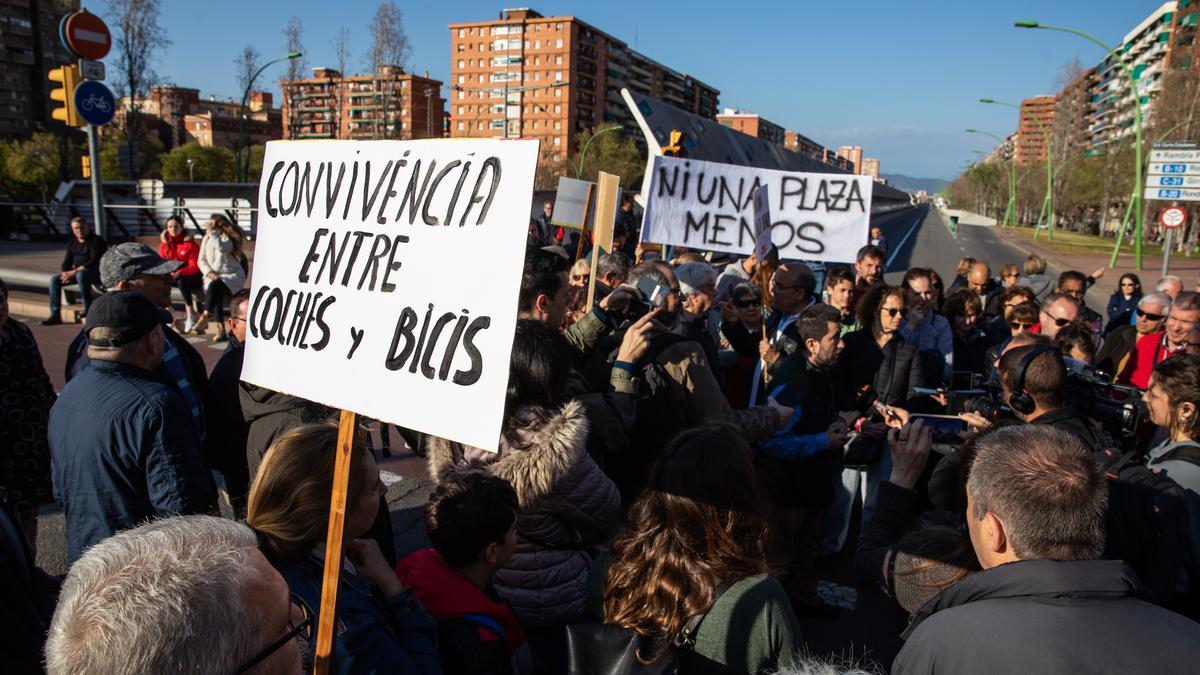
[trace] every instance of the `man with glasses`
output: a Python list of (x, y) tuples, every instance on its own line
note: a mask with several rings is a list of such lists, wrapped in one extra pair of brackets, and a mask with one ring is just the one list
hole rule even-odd
[(248, 429), (239, 400), (239, 384), (243, 363), (251, 290), (244, 288), (233, 295), (230, 302), (230, 314), (225, 321), (230, 338), (222, 356), (211, 372), (209, 384), (209, 397), (205, 404), (209, 426), (206, 442), (206, 452), (211, 468), (221, 473), (225, 480), (225, 487), (233, 510), (237, 518), (244, 518), (249, 480), (246, 452)]
[(1190, 332), (1200, 323), (1200, 294), (1192, 292), (1180, 292), (1172, 303), (1164, 325), (1163, 331), (1149, 334), (1139, 339), (1127, 360), (1117, 379), (1118, 383), (1129, 384), (1145, 389), (1148, 385), (1154, 366), (1163, 360), (1187, 351)]
[(1163, 292), (1154, 292), (1144, 296), (1139, 300), (1135, 313), (1135, 324), (1119, 326), (1107, 335), (1096, 357), (1096, 366), (1104, 372), (1114, 376), (1121, 372), (1138, 341), (1147, 335), (1161, 331), (1171, 304), (1170, 298)]
[[(795, 324), (802, 312), (817, 302), (815, 297), (816, 279), (811, 269), (801, 263), (787, 263), (776, 269), (772, 276), (770, 284), (771, 303), (773, 310), (766, 323), (765, 338), (761, 335), (753, 336), (757, 345), (757, 354), (760, 360), (755, 372), (749, 405), (764, 403), (768, 392), (783, 384), (789, 382), (798, 369), (803, 367), (804, 356), (800, 349), (802, 343)], [(766, 372), (765, 385), (763, 371), (765, 367)]]
[(244, 525), (208, 516), (187, 516), (155, 521), (120, 533), (95, 545), (73, 565), (65, 581), (50, 628), (45, 651), (47, 672), (53, 675), (132, 672), (148, 675), (188, 672), (228, 675), (250, 671), (258, 675), (298, 675), (304, 671), (307, 654), (306, 641), (313, 634), (313, 610), (297, 602), (284, 581), (259, 550), (254, 532)]
[(1080, 318), (1088, 324), (1096, 338), (1097, 343), (1100, 339), (1103, 319), (1100, 314), (1086, 306), (1086, 291), (1098, 277), (1097, 273), (1102, 276), (1103, 268), (1095, 273), (1089, 278), (1081, 272), (1073, 270), (1068, 270), (1061, 273), (1058, 280), (1057, 292), (1070, 296), (1078, 303)]
[(1041, 308), (1039, 317), (1040, 323), (1040, 333), (1053, 340), (1059, 330), (1080, 317), (1079, 303), (1071, 296), (1063, 293), (1055, 292), (1047, 296), (1045, 301)]

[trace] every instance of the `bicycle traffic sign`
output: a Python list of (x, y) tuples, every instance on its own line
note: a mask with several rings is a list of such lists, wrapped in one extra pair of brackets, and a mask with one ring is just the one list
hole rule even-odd
[(1164, 209), (1160, 216), (1160, 224), (1167, 229), (1173, 229), (1181, 227), (1187, 222), (1187, 211), (1181, 207), (1175, 206)]
[(88, 123), (98, 127), (110, 123), (115, 114), (116, 104), (113, 94), (102, 82), (91, 80), (85, 80), (76, 87), (74, 94), (75, 107), (79, 116)]

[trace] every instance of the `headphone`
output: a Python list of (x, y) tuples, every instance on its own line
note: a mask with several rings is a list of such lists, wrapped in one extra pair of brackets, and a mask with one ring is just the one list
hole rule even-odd
[(1051, 345), (1036, 345), (1021, 360), (1018, 364), (1013, 379), (1013, 387), (1009, 399), (1009, 406), (1016, 412), (1026, 415), (1033, 413), (1036, 408), (1036, 404), (1033, 398), (1025, 389), (1025, 379), (1027, 370), (1032, 361), (1043, 354), (1051, 352), (1058, 354), (1057, 360), (1062, 361), (1061, 352), (1057, 346)]

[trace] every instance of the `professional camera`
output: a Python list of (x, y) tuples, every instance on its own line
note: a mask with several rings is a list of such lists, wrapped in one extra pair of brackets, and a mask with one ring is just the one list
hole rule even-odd
[(1113, 383), (1110, 375), (1091, 365), (1074, 359), (1066, 358), (1067, 380), (1065, 397), (1081, 414), (1097, 421), (1116, 439), (1129, 439), (1137, 435), (1148, 421), (1147, 409), (1142, 398), (1142, 391), (1135, 387)]

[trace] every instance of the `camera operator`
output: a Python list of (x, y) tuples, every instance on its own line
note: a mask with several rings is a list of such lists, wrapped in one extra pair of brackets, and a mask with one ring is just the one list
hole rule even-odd
[(1082, 415), (1066, 401), (1067, 372), (1060, 349), (1051, 344), (1035, 344), (1025, 346), (1011, 347), (1001, 357), (998, 369), (1003, 398), (1018, 419), (1029, 424), (1048, 425), (1075, 435), (1089, 451), (1095, 452), (1114, 445), (1098, 422)]

